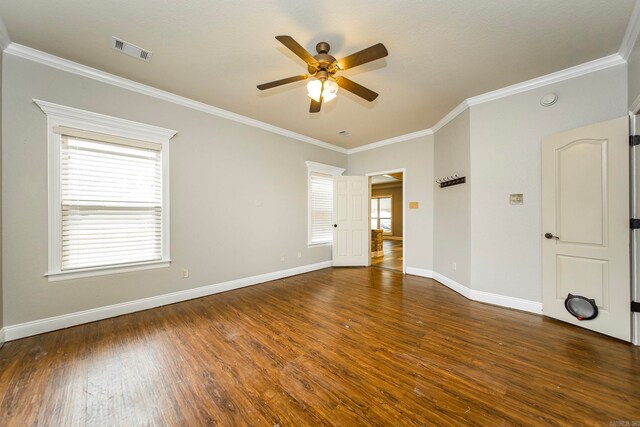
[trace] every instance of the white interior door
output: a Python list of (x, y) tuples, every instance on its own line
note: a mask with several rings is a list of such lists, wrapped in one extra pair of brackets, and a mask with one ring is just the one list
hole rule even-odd
[(333, 266), (366, 266), (369, 262), (369, 254), (368, 250), (369, 240), (368, 178), (363, 176), (334, 176), (334, 205), (333, 258)]
[[(543, 239), (543, 313), (551, 317), (628, 341), (631, 333), (629, 243), (629, 169), (628, 118), (625, 117), (545, 137), (542, 142)], [(594, 299), (600, 313), (595, 319), (579, 321), (566, 310), (563, 302), (569, 293)]]

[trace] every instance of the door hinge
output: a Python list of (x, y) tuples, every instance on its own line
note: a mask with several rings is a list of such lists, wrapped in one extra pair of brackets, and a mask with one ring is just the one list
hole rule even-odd
[(633, 147), (634, 146), (640, 145), (640, 135), (630, 135), (629, 138), (629, 145)]
[(633, 229), (640, 229), (640, 219), (635, 218), (631, 218), (630, 221), (630, 228)]
[(634, 312), (640, 312), (640, 302), (631, 301), (631, 311)]

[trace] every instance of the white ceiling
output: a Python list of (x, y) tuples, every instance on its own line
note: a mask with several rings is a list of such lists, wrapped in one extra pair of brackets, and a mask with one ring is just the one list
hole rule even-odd
[[(347, 148), (354, 147), (431, 127), (464, 99), (618, 52), (635, 0), (405, 0), (398, 2), (374, 0), (327, 1), (273, 0), (247, 1), (91, 0), (1, 0), (0, 11), (12, 41), (92, 67)], [(277, 35), (290, 35), (311, 52), (319, 40), (331, 43), (331, 54), (340, 58), (381, 41), (388, 48), (389, 57), (346, 71), (342, 74), (381, 94), (376, 101), (369, 103), (344, 90), (318, 114), (308, 114), (309, 102), (303, 81), (260, 93), (255, 85), (307, 72), (304, 63), (273, 38)], [(140, 62), (109, 48), (112, 35), (153, 51), (151, 63)], [(336, 133), (347, 129), (352, 135), (344, 138)]]

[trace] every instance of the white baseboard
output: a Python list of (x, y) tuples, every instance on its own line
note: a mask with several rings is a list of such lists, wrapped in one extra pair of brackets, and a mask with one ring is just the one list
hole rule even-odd
[(406, 269), (406, 274), (409, 274), (423, 277), (432, 278), (433, 278), (433, 274), (432, 270), (429, 270), (412, 267), (407, 266)]
[(434, 272), (432, 278), (441, 283), (460, 294), (469, 299), (473, 299), (471, 289), (447, 277), (436, 272)]
[(5, 332), (5, 329), (3, 328), (1, 329), (0, 330), (0, 346), (1, 348), (4, 343), (6, 338)]
[(542, 314), (542, 303), (534, 301), (491, 293), (471, 289), (445, 276), (434, 271), (410, 267), (406, 268), (408, 274), (434, 279), (458, 293), (471, 300), (509, 308), (520, 310), (537, 314)]
[(5, 326), (1, 333), (2, 338), (6, 333), (6, 340), (10, 341), (30, 336), (104, 319), (201, 297), (292, 276), (304, 273), (331, 267), (331, 261), (317, 263), (293, 268), (225, 282), (152, 297), (71, 313), (9, 326)]
[(543, 303), (514, 297), (505, 296), (497, 294), (474, 290), (471, 290), (471, 299), (477, 301), (510, 308), (537, 314), (542, 314), (542, 304)]

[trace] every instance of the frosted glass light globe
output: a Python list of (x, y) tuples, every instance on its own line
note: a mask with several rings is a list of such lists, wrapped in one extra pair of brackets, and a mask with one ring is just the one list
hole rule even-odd
[(335, 98), (337, 94), (339, 87), (335, 81), (333, 80), (327, 80), (324, 84), (323, 99), (324, 103), (329, 102)]
[(323, 86), (321, 81), (316, 79), (313, 79), (308, 82), (307, 87), (308, 94), (307, 95), (315, 101), (320, 103), (320, 98), (322, 94), (322, 86)]

